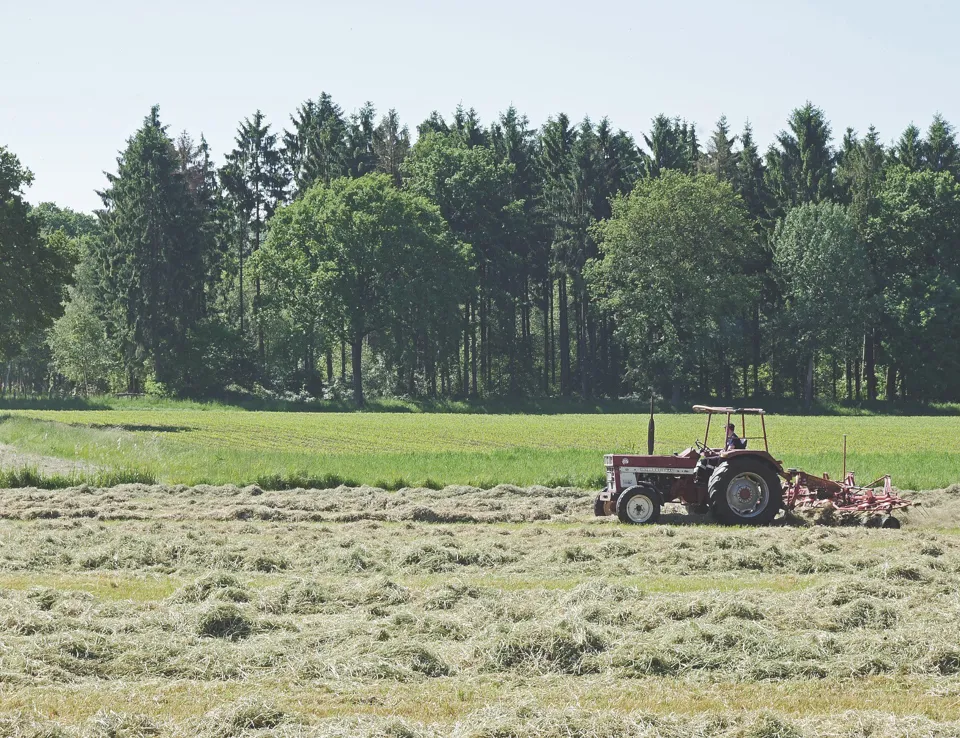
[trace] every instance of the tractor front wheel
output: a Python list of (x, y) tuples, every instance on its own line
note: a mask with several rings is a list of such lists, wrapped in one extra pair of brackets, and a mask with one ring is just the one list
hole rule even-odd
[(661, 512), (662, 502), (660, 494), (652, 486), (637, 486), (628, 489), (621, 493), (616, 504), (616, 513), (619, 520), (626, 524), (651, 524), (657, 521)]
[(595, 498), (594, 505), (594, 512), (595, 516), (600, 517), (606, 516), (608, 514), (605, 510), (605, 501), (601, 499), (600, 494)]
[(722, 462), (714, 471), (709, 480), (708, 490), (711, 512), (718, 521), (726, 524), (753, 525), (769, 524), (774, 518), (782, 505), (782, 490), (779, 477), (772, 467), (757, 458), (739, 457)]

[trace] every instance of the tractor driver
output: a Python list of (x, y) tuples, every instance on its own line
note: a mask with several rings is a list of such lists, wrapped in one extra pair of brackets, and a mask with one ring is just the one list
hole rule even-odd
[(746, 447), (746, 443), (735, 434), (735, 426), (732, 422), (727, 425), (727, 435), (725, 449), (727, 451), (744, 449)]

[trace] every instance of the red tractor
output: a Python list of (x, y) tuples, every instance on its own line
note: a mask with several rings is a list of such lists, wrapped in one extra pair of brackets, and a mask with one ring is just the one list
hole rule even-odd
[[(616, 515), (622, 523), (644, 524), (657, 522), (664, 502), (677, 502), (698, 513), (711, 512), (716, 520), (725, 524), (758, 525), (770, 523), (781, 508), (826, 507), (855, 514), (885, 513), (881, 527), (900, 527), (890, 511), (910, 505), (893, 491), (888, 475), (866, 487), (857, 487), (852, 473), (843, 472), (843, 482), (831, 480), (827, 474), (819, 477), (794, 469), (784, 469), (783, 464), (769, 453), (764, 410), (756, 408), (711, 407), (696, 405), (694, 411), (708, 414), (704, 441), (673, 455), (653, 455), (653, 415), (647, 455), (613, 454), (604, 456), (607, 486), (595, 499), (594, 511), (597, 516)], [(726, 440), (723, 450), (708, 446), (711, 421), (715, 414), (726, 415)], [(745, 419), (747, 415), (759, 415), (761, 435), (747, 437)], [(737, 436), (730, 418), (739, 414), (741, 435)], [(763, 443), (762, 448), (748, 448), (751, 441)], [(884, 491), (877, 495), (873, 489), (882, 483)]]

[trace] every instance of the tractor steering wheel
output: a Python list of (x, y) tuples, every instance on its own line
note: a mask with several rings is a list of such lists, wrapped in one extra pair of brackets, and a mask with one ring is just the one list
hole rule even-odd
[(697, 439), (696, 441), (695, 439), (695, 445), (698, 450), (702, 452), (709, 450), (708, 447)]

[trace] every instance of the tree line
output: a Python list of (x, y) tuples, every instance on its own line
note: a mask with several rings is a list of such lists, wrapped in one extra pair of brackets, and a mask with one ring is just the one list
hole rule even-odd
[(239, 123), (233, 148), (218, 166), (204, 138), (170, 135), (155, 106), (121, 152), (100, 196), (104, 206), (91, 216), (46, 203), (32, 208), (23, 197), (31, 175), (11, 152), (0, 148), (0, 278), (2, 387), (7, 391), (166, 393), (202, 397), (239, 393), (326, 398), (529, 396), (615, 397), (652, 388), (668, 398), (758, 396), (863, 400), (908, 398), (923, 401), (960, 400), (960, 155), (953, 126), (937, 114), (925, 132), (913, 125), (888, 144), (872, 126), (862, 135), (848, 128), (838, 143), (822, 110), (809, 102), (790, 113), (785, 127), (762, 154), (749, 125), (736, 134), (722, 116), (706, 139), (683, 119), (658, 115), (640, 142), (605, 119), (575, 122), (559, 113), (537, 129), (512, 106), (487, 125), (461, 106), (448, 118), (434, 112), (411, 133), (393, 109), (378, 117), (371, 103), (349, 116), (326, 93), (299, 106), (283, 131), (275, 131), (259, 111)]

